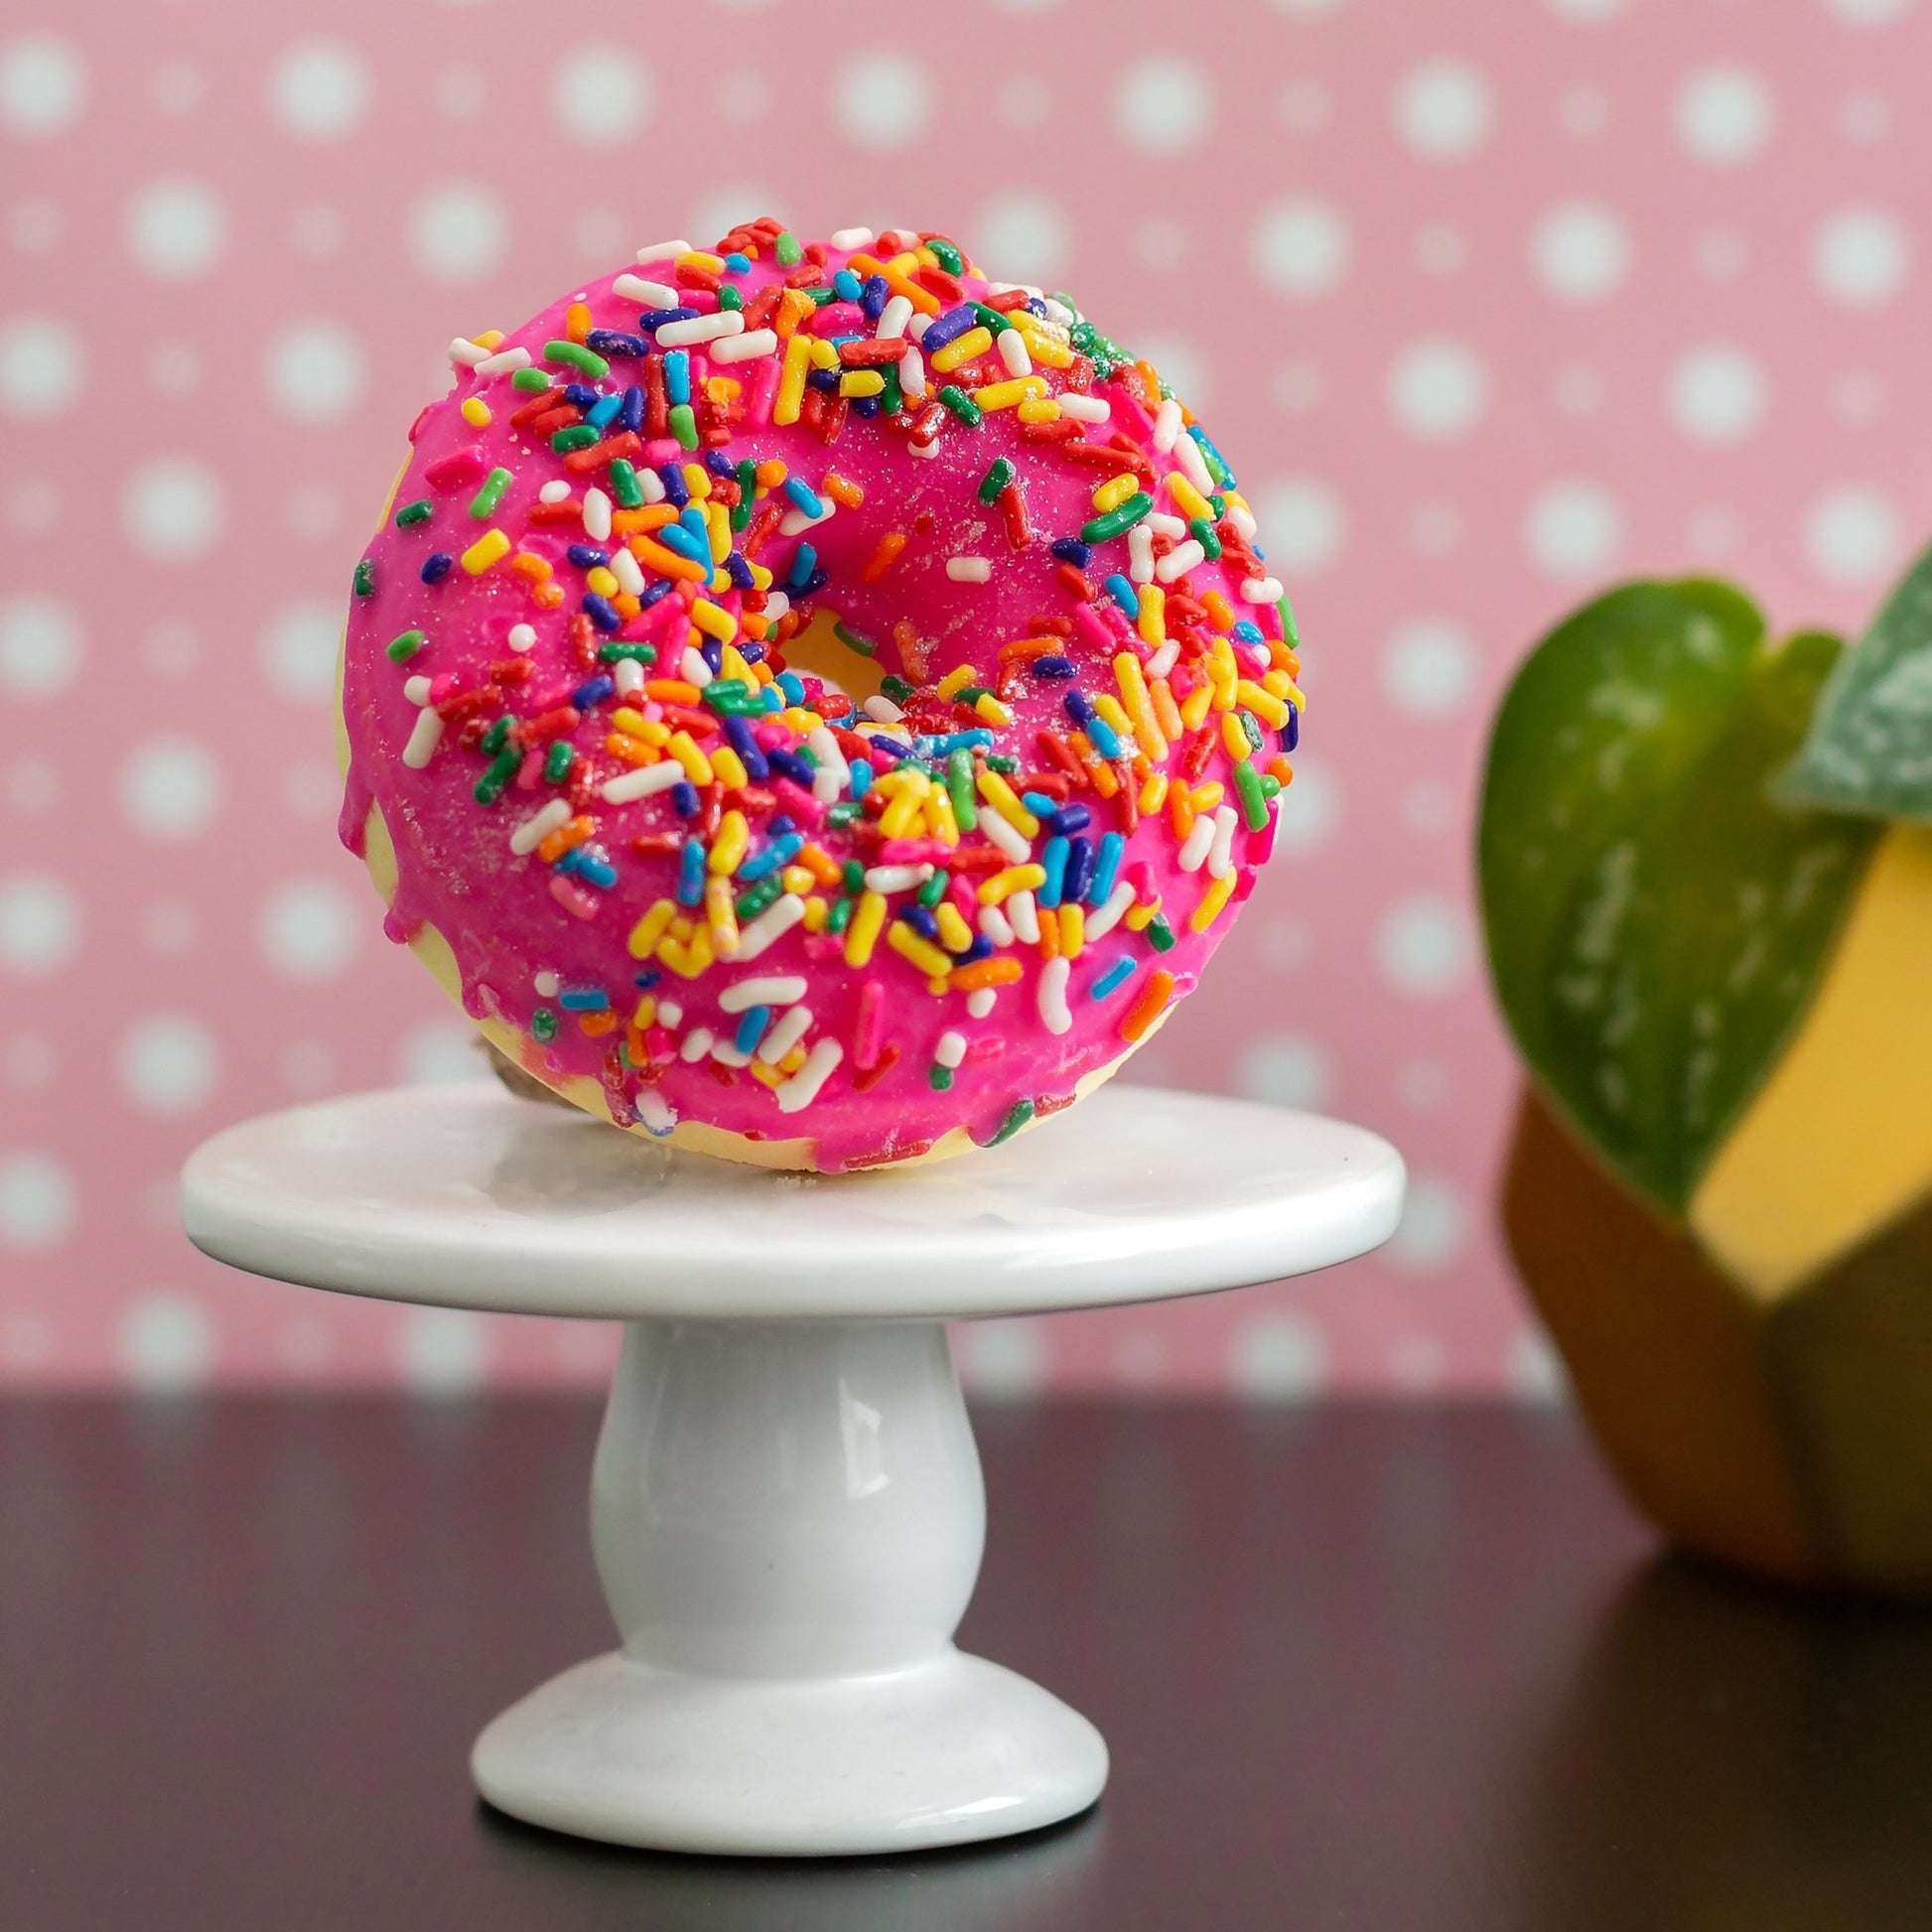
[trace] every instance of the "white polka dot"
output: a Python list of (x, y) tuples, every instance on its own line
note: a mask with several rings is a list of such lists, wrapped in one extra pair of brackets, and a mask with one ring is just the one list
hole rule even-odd
[(1210, 406), (1214, 394), (1213, 364), (1194, 342), (1167, 334), (1140, 332), (1133, 341), (1136, 353), (1153, 364), (1165, 383), (1172, 387), (1177, 397), (1198, 412)]
[(1629, 0), (1545, 0), (1550, 10), (1564, 20), (1581, 25), (1599, 25), (1617, 17), (1624, 11)]
[(1385, 1251), (1391, 1262), (1408, 1273), (1437, 1271), (1456, 1259), (1465, 1244), (1470, 1216), (1461, 1190), (1444, 1176), (1418, 1173), (1409, 1178), (1401, 1220)]
[(224, 495), (217, 477), (205, 463), (193, 458), (162, 458), (146, 463), (130, 475), (121, 491), (121, 516), (124, 529), (137, 550), (156, 562), (186, 562), (204, 554), (218, 537), (225, 518)]
[(81, 916), (78, 902), (63, 883), (43, 875), (22, 873), (0, 878), (0, 967), (23, 976), (42, 976), (58, 970), (73, 956), (80, 938)]
[(1273, 9), (1293, 19), (1313, 20), (1325, 18), (1339, 11), (1345, 0), (1269, 0)]
[(1884, 26), (1904, 17), (1916, 0), (1825, 0), (1828, 9), (1841, 20), (1855, 27), (1871, 28)]
[(408, 217), (409, 250), (418, 267), (435, 280), (456, 283), (473, 281), (487, 275), (500, 265), (510, 245), (509, 214), (495, 192), (476, 182), (448, 182), (427, 189), (415, 199)]
[(89, 76), (82, 56), (69, 42), (47, 33), (28, 33), (0, 45), (0, 119), (10, 132), (30, 138), (56, 135), (71, 125), (84, 110), (89, 90)]
[(1416, 895), (1397, 901), (1383, 915), (1376, 929), (1375, 954), (1382, 977), (1397, 993), (1416, 998), (1441, 998), (1456, 990), (1467, 976), (1471, 955), (1468, 922), (1463, 908), (1434, 895)]
[(331, 977), (343, 971), (355, 951), (363, 910), (343, 886), (328, 880), (310, 879), (289, 882), (276, 888), (263, 905), (257, 927), (259, 944), (271, 964), (286, 977), (303, 980)]
[(1815, 499), (1807, 514), (1804, 529), (1805, 553), (1814, 574), (1829, 584), (1846, 587), (1869, 585), (1891, 573), (1904, 548), (1904, 523), (1896, 503), (1882, 490), (1872, 485), (1845, 484), (1827, 490)]
[(137, 829), (150, 838), (173, 841), (196, 837), (210, 825), (221, 807), (224, 789), (221, 774), (210, 754), (198, 742), (180, 738), (155, 738), (137, 749), (124, 764), (121, 780), (122, 810)]
[(1761, 151), (1769, 139), (1776, 120), (1776, 102), (1762, 75), (1747, 68), (1727, 63), (1699, 69), (1685, 77), (1676, 94), (1674, 117), (1679, 140), (1692, 157), (1712, 167), (1734, 167), (1749, 161)]
[(78, 1219), (78, 1190), (70, 1168), (55, 1157), (39, 1152), (0, 1153), (0, 1242), (17, 1250), (34, 1251), (59, 1246), (72, 1231)]
[(22, 315), (0, 324), (0, 402), (12, 415), (32, 419), (52, 418), (67, 409), (78, 395), (84, 379), (86, 354), (77, 333), (66, 322), (48, 316)]
[(190, 177), (170, 176), (153, 181), (140, 190), (128, 205), (125, 220), (125, 242), (136, 261), (151, 274), (166, 281), (192, 279), (210, 271), (224, 251), (229, 230), (225, 206), (212, 188)]
[(1832, 300), (1848, 308), (1863, 309), (1883, 305), (1897, 296), (1911, 271), (1913, 251), (1910, 233), (1896, 217), (1882, 208), (1855, 205), (1835, 210), (1814, 231), (1810, 254), (1811, 275), (1819, 288)]
[(832, 109), (849, 141), (868, 152), (886, 152), (905, 147), (927, 129), (932, 109), (932, 88), (924, 66), (912, 55), (886, 48), (873, 48), (847, 58), (832, 76)]
[(1244, 1049), (1236, 1070), (1238, 1090), (1247, 1098), (1282, 1108), (1307, 1110), (1323, 1106), (1333, 1089), (1334, 1067), (1332, 1054), (1320, 1041), (1302, 1034), (1274, 1032), (1264, 1034)]
[(1260, 534), (1272, 570), (1285, 581), (1317, 573), (1331, 565), (1341, 553), (1347, 538), (1347, 514), (1339, 496), (1327, 482), (1312, 476), (1289, 476), (1264, 486), (1254, 501)]
[(1768, 405), (1768, 384), (1761, 362), (1747, 350), (1732, 345), (1711, 344), (1685, 351), (1672, 366), (1666, 387), (1666, 406), (1673, 424), (1688, 440), (1709, 445), (1729, 445), (1746, 439), (1761, 425)]
[(1410, 67), (1398, 82), (1393, 101), (1393, 119), (1397, 133), (1415, 154), (1428, 161), (1448, 162), (1465, 159), (1482, 147), (1492, 133), (1495, 117), (1493, 90), (1485, 73), (1471, 63), (1451, 58), (1435, 58)]
[(1059, 202), (1043, 193), (1017, 188), (997, 195), (981, 205), (973, 225), (973, 256), (996, 279), (1044, 287), (1052, 287), (1069, 273), (1073, 252), (1073, 230)]
[(341, 141), (352, 134), (367, 116), (372, 90), (368, 69), (355, 48), (340, 40), (319, 38), (298, 42), (280, 53), (269, 71), (268, 96), (271, 114), (281, 128), (300, 141), (319, 144)]
[(1339, 785), (1323, 762), (1298, 754), (1293, 764), (1294, 778), (1281, 795), (1277, 838), (1283, 852), (1310, 852), (1323, 847), (1331, 840), (1341, 814), (1342, 802)]
[(1600, 302), (1618, 291), (1628, 275), (1633, 250), (1628, 231), (1618, 213), (1603, 205), (1587, 201), (1574, 201), (1554, 206), (1539, 218), (1530, 235), (1530, 271), (1545, 292), (1561, 301), (1579, 304)]
[(46, 699), (69, 687), (79, 672), (83, 655), (79, 622), (71, 607), (52, 597), (25, 593), (0, 605), (0, 687), (23, 699)]
[(415, 1393), (444, 1399), (466, 1395), (478, 1390), (486, 1376), (490, 1352), (490, 1333), (483, 1317), (471, 1311), (437, 1308), (418, 1308), (405, 1311), (398, 1319), (395, 1340), (396, 1364), (407, 1387)]
[(173, 1290), (152, 1290), (137, 1297), (126, 1306), (117, 1327), (117, 1345), (124, 1372), (134, 1387), (150, 1395), (177, 1396), (194, 1393), (206, 1384), (217, 1349), (213, 1318), (199, 1301)]
[(332, 699), (344, 620), (341, 607), (317, 599), (287, 604), (272, 617), (262, 638), (261, 661), (270, 683), (285, 697), (304, 702), (323, 702)]
[(984, 1399), (1018, 1400), (1033, 1396), (1044, 1385), (1049, 1355), (1039, 1325), (1023, 1319), (967, 1322), (954, 1329), (954, 1342), (964, 1383), (973, 1394)]
[(1060, 5), (1060, 0), (994, 0), (1003, 11), (1020, 15), (1028, 15), (1048, 11)]
[(1346, 217), (1332, 202), (1305, 194), (1278, 201), (1263, 210), (1250, 233), (1250, 262), (1257, 279), (1267, 287), (1296, 301), (1309, 301), (1331, 292), (1346, 277), (1352, 257), (1352, 236)]
[(1381, 689), (1394, 708), (1413, 717), (1432, 720), (1453, 717), (1465, 707), (1476, 688), (1480, 659), (1478, 644), (1466, 626), (1451, 619), (1425, 616), (1400, 623), (1388, 638), (1381, 661)]
[(1320, 1327), (1308, 1317), (1282, 1313), (1268, 1313), (1251, 1318), (1236, 1330), (1230, 1342), (1228, 1368), (1236, 1388), (1246, 1399), (1259, 1402), (1296, 1403), (1319, 1394), (1328, 1375), (1327, 1350)]
[(1404, 345), (1393, 360), (1387, 377), (1386, 398), (1392, 415), (1399, 426), (1420, 441), (1439, 442), (1458, 439), (1474, 429), (1486, 411), (1489, 389), (1488, 373), (1479, 355), (1467, 344), (1445, 338), (1426, 338)]
[(220, 1052), (212, 1035), (201, 1022), (179, 1015), (155, 1015), (142, 1020), (128, 1031), (121, 1045), (120, 1070), (121, 1086), (135, 1106), (151, 1114), (170, 1117), (192, 1112), (206, 1101), (219, 1078)]
[(1115, 82), (1112, 104), (1114, 128), (1127, 147), (1152, 158), (1167, 159), (1197, 149), (1207, 137), (1214, 118), (1214, 91), (1208, 76), (1196, 63), (1169, 52), (1138, 61), (1122, 71)]
[(397, 1064), (398, 1076), (406, 1085), (456, 1084), (476, 1080), (489, 1072), (482, 1035), (475, 1027), (459, 1019), (440, 1019), (415, 1025), (403, 1038)]
[(1547, 576), (1562, 582), (1603, 575), (1614, 564), (1623, 544), (1624, 518), (1620, 502), (1607, 487), (1590, 480), (1571, 479), (1547, 483), (1532, 496), (1525, 513), (1522, 532), (1525, 549), (1533, 565)]
[(608, 147), (628, 141), (648, 123), (654, 107), (654, 87), (650, 71), (630, 49), (617, 43), (597, 42), (579, 45), (562, 54), (551, 70), (549, 101), (552, 118), (565, 137), (587, 147)]
[(1570, 1400), (1570, 1380), (1563, 1359), (1548, 1335), (1538, 1329), (1526, 1328), (1512, 1339), (1505, 1361), (1505, 1379), (1510, 1392), (1518, 1401), (1535, 1408), (1563, 1408)]
[(264, 377), (270, 396), (282, 414), (298, 422), (314, 424), (335, 420), (352, 411), (362, 398), (367, 380), (367, 359), (358, 338), (342, 324), (323, 318), (310, 318), (284, 326), (269, 342), (264, 357)]

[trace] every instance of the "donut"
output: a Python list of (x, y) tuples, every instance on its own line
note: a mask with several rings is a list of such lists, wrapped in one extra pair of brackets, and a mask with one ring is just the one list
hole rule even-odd
[(704, 248), (667, 240), (556, 303), (519, 331), (453, 342), (454, 388), (422, 411), (378, 530), (355, 569), (341, 675), (342, 832), (387, 900), (387, 935), (412, 947), (507, 1060), (588, 1113), (679, 1147), (772, 1167), (838, 1173), (998, 1144), (1105, 1079), (1191, 991), (1271, 850), (1303, 705), (1295, 623), (1226, 460), (1155, 368), (1102, 334), (1065, 297), (988, 279), (942, 233), (845, 230), (820, 243), (759, 218)]

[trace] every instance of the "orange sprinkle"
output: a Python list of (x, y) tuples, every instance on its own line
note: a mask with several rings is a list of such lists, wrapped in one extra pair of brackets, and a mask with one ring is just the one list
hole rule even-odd
[(603, 746), (604, 751), (623, 762), (634, 766), (658, 762), (661, 756), (659, 752), (624, 734), (614, 732), (607, 736)]
[(1266, 769), (1286, 788), (1293, 780), (1293, 768), (1286, 754), (1278, 754), (1270, 762)]
[(890, 532), (882, 537), (862, 571), (863, 582), (874, 583), (879, 582), (903, 551), (907, 540), (903, 533)]
[(708, 581), (711, 574), (707, 568), (694, 560), (683, 556), (641, 534), (629, 537), (628, 547), (637, 560), (663, 576), (690, 581)]
[(581, 345), (586, 342), (592, 326), (591, 314), (587, 306), (581, 303), (572, 303), (567, 310), (566, 321), (566, 336), (571, 343)]
[(1039, 933), (1038, 949), (1042, 960), (1051, 960), (1058, 955), (1060, 948), (1060, 929), (1058, 919), (1046, 908), (1042, 908), (1037, 921)]
[(595, 821), (587, 815), (579, 814), (542, 840), (537, 849), (539, 858), (546, 864), (553, 864), (568, 851), (586, 842), (595, 830)]
[(548, 561), (531, 553), (519, 551), (508, 560), (508, 568), (516, 574), (537, 583), (543, 583), (553, 575), (552, 567)]
[(790, 337), (806, 318), (816, 313), (816, 305), (802, 290), (788, 289), (780, 299), (771, 321), (774, 332), (781, 340)]
[(655, 530), (677, 519), (677, 511), (666, 502), (633, 508), (614, 510), (611, 520), (614, 533), (624, 536)]
[(865, 499), (864, 488), (835, 472), (827, 471), (822, 479), (820, 488), (844, 508), (856, 508), (862, 505)]
[(1017, 982), (1022, 977), (1023, 969), (1020, 961), (1010, 956), (990, 957), (953, 970), (948, 978), (952, 990), (966, 992)]
[(580, 1027), (583, 1034), (594, 1036), (605, 1035), (615, 1030), (618, 1023), (617, 1014), (607, 1009), (599, 1012), (586, 1013), (580, 1016)]
[(1175, 984), (1173, 975), (1164, 969), (1157, 969), (1151, 975), (1139, 999), (1123, 1020), (1119, 1030), (1122, 1037), (1131, 1042), (1140, 1040), (1170, 1001)]
[(827, 887), (839, 885), (842, 879), (842, 869), (839, 863), (814, 842), (803, 847), (797, 856), (797, 861), (806, 868), (820, 885)]
[(565, 600), (565, 593), (561, 587), (553, 583), (537, 583), (532, 592), (533, 602), (541, 609), (552, 609), (562, 605)]
[(644, 686), (645, 695), (654, 700), (696, 707), (703, 697), (699, 688), (684, 681), (671, 679), (651, 679)]

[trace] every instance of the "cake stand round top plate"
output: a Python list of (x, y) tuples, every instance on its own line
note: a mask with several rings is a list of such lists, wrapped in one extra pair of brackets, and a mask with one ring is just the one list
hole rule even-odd
[(1264, 1282), (1327, 1267), (1386, 1240), (1400, 1212), (1405, 1171), (1393, 1147), (1361, 1128), (1225, 1099), (1116, 1084), (1000, 1147), (937, 1164), (831, 1176), (777, 1173), (672, 1152), (573, 1111), (516, 1099), (491, 1081), (352, 1095), (252, 1120), (215, 1135), (191, 1158), (182, 1182), (185, 1227), (197, 1246), (239, 1269), (315, 1288), (465, 1308), (608, 1318), (853, 1319), (1011, 1314), (1150, 1300)]

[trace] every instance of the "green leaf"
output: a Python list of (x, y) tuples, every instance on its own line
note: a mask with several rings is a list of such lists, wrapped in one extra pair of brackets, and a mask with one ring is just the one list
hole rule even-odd
[(1854, 818), (1788, 808), (1770, 800), (1767, 783), (1798, 743), (1840, 644), (1818, 632), (1769, 643), (1761, 615), (1745, 595), (1723, 583), (1694, 581), (1623, 586), (1573, 616), (1531, 653), (1504, 699), (1489, 749), (1479, 834), (1480, 887), (1491, 968), (1501, 1007), (1527, 1062), (1559, 1108), (1617, 1174), (1666, 1213), (1681, 1218), (1711, 1158), (1769, 1070), (1809, 1000), (1877, 829)]
[(1930, 550), (1912, 567), (1855, 648), (1845, 654), (1829, 680), (1798, 758), (1778, 782), (1778, 795), (1790, 802), (1873, 816), (1932, 822), (1932, 554)]

